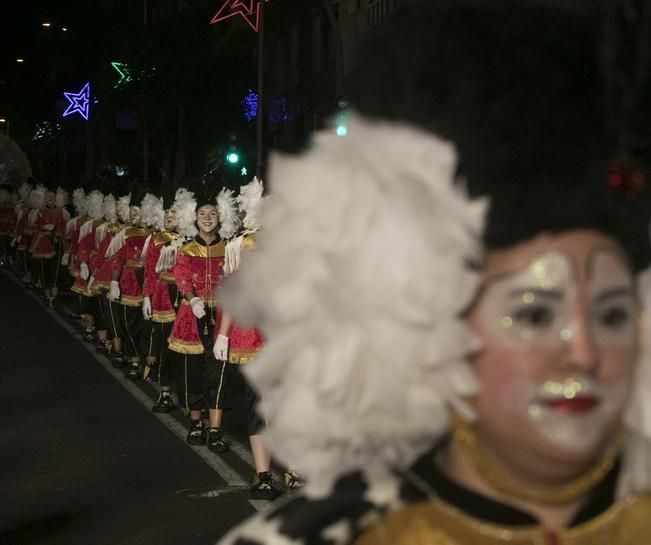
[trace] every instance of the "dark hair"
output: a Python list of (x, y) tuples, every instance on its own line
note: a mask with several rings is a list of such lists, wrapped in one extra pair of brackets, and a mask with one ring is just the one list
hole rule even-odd
[(614, 237), (628, 253), (637, 270), (647, 266), (651, 257), (649, 245), (649, 179), (644, 184), (644, 167), (634, 161), (611, 128), (610, 87), (602, 59), (603, 41), (601, 12), (593, 8), (597, 3), (562, 0), (427, 0), (411, 2), (368, 36), (349, 85), (351, 106), (364, 116), (402, 122), (422, 128), (456, 144), (459, 174), (470, 196), (487, 196), (491, 198), (484, 238), (486, 248), (505, 248), (544, 232), (555, 233), (578, 228), (594, 229)]

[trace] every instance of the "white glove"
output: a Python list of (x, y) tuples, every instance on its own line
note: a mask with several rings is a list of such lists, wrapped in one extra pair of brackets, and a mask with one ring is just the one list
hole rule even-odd
[(119, 301), (120, 297), (120, 289), (119, 282), (114, 280), (115, 281), (111, 281), (109, 295), (110, 300), (115, 301)]
[(202, 318), (206, 315), (205, 310), (205, 304), (202, 298), (198, 297), (193, 297), (189, 302), (192, 308), (193, 315), (197, 318)]
[(90, 277), (87, 284), (87, 288), (86, 288), (89, 293), (91, 290), (91, 288), (95, 280), (94, 276), (90, 276)]
[(69, 253), (64, 253), (62, 256), (61, 261), (61, 265), (63, 266), (67, 266), (69, 262)]
[(218, 335), (213, 348), (213, 352), (216, 359), (222, 361), (227, 361), (228, 355), (229, 342), (229, 338), (223, 335)]
[(145, 296), (143, 300), (142, 307), (142, 314), (144, 319), (147, 320), (151, 320), (152, 316), (152, 308), (151, 301), (150, 297), (146, 296)]
[(54, 225), (52, 224), (47, 224), (43, 226), (43, 229), (47, 231), (53, 231), (54, 229)]
[(88, 265), (85, 263), (81, 263), (80, 266), (80, 276), (83, 280), (87, 280), (88, 279), (90, 275)]

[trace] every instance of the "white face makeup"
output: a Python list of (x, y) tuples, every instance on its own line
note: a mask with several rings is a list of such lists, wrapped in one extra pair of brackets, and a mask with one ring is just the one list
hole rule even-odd
[(136, 206), (131, 206), (129, 212), (129, 218), (131, 225), (139, 225), (141, 221), (142, 217), (140, 207)]
[(176, 211), (172, 209), (168, 209), (165, 213), (164, 218), (164, 226), (166, 230), (172, 230), (178, 226), (178, 222), (176, 214)]
[[(523, 416), (535, 424), (536, 431), (543, 439), (561, 448), (580, 452), (592, 450), (603, 438), (604, 431), (622, 410), (629, 385), (628, 376), (610, 382), (600, 381), (598, 367), (607, 354), (611, 359), (630, 350), (636, 340), (636, 307), (633, 276), (621, 256), (611, 250), (596, 248), (584, 263), (578, 264), (569, 256), (559, 251), (546, 252), (534, 258), (524, 269), (498, 277), (487, 284), (479, 302), (478, 315), (484, 329), (491, 338), (520, 368), (504, 386), (503, 408), (517, 416)], [(527, 365), (538, 368), (534, 373)], [(577, 344), (580, 348), (580, 354), (575, 353)]]

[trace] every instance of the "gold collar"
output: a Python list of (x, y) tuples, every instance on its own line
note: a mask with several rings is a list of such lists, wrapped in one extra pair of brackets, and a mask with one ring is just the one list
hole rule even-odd
[(209, 246), (202, 245), (195, 240), (194, 240), (181, 247), (181, 254), (192, 257), (213, 258), (225, 256), (225, 244), (223, 240), (216, 244)]
[(606, 511), (586, 523), (553, 534), (540, 527), (518, 527), (494, 525), (469, 516), (457, 509), (437, 499), (413, 504), (390, 513), (364, 531), (353, 545), (553, 545), (642, 545), (649, 542), (651, 534), (651, 496), (629, 496), (616, 503)]

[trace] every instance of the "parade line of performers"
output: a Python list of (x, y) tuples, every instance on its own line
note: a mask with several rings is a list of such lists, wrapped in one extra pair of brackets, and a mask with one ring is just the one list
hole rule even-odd
[[(204, 180), (194, 188), (163, 188), (157, 191), (136, 185), (130, 188), (80, 186), (72, 192), (73, 218), (66, 208), (69, 195), (60, 187), (23, 183), (16, 192), (10, 185), (0, 186), (0, 260), (6, 264), (10, 262), (21, 272), (25, 284), (41, 290), (50, 307), (57, 296), (61, 271), (67, 269), (72, 277), (71, 291), (77, 294), (85, 341), (97, 344), (97, 351), (107, 355), (115, 368), (123, 368), (128, 379), (158, 382), (161, 392), (152, 409), (159, 414), (175, 410), (174, 390), (178, 405), (191, 419), (186, 441), (192, 445), (204, 445), (217, 454), (230, 450), (221, 429), (224, 407), (228, 399), (231, 375), (250, 360), (263, 343), (259, 331), (238, 327), (219, 307), (215, 294), (222, 278), (238, 270), (241, 250), (253, 248), (259, 226), (258, 213), (264, 187), (257, 178), (241, 188), (239, 195)], [(264, 425), (256, 413), (257, 394), (245, 383), (249, 437), (256, 470), (251, 490), (255, 498), (272, 499), (279, 493), (270, 469), (270, 457), (261, 440), (260, 431)], [(287, 469), (284, 477), (287, 490), (303, 484), (295, 473)]]

